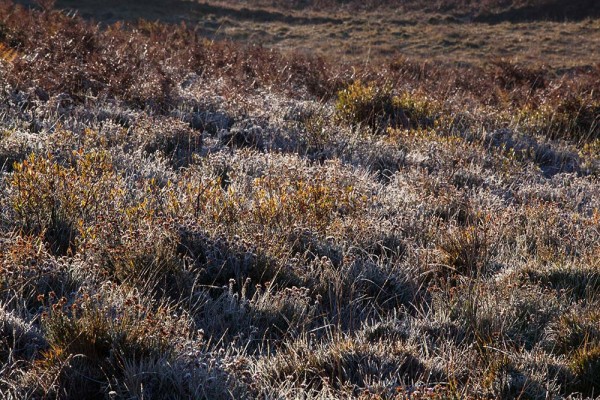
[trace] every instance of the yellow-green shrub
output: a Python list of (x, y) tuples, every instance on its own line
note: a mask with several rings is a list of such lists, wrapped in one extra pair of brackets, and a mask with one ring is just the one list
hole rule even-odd
[(354, 126), (363, 124), (374, 130), (381, 129), (383, 120), (391, 118), (394, 112), (393, 96), (390, 87), (380, 87), (373, 84), (363, 84), (359, 79), (345, 89), (338, 92), (338, 98), (336, 104), (337, 115), (340, 119)]
[[(286, 231), (292, 226), (310, 227), (323, 232), (338, 218), (354, 214), (366, 207), (369, 197), (361, 180), (348, 174), (339, 162), (332, 162), (325, 166), (308, 167), (295, 158), (274, 156), (269, 158), (270, 164), (259, 177), (250, 177), (242, 170), (235, 171), (230, 174), (230, 182), (225, 186), (221, 177), (207, 176), (204, 171), (189, 171), (178, 184), (176, 191), (181, 198), (170, 203), (177, 209), (176, 213), (182, 216), (192, 214), (200, 220), (205, 227), (234, 228), (236, 235), (245, 229), (254, 230)], [(255, 154), (248, 154), (248, 158), (259, 157)], [(243, 165), (235, 165), (236, 169), (242, 169)]]
[(571, 361), (570, 366), (577, 379), (577, 383), (575, 384), (576, 390), (582, 392), (586, 396), (596, 395), (597, 391), (600, 386), (600, 344), (596, 343), (592, 345), (586, 346), (575, 353)]
[(107, 152), (97, 151), (86, 153), (74, 151), (72, 164), (61, 164), (51, 155), (45, 157), (32, 154), (23, 162), (14, 165), (14, 172), (9, 181), (9, 200), (15, 215), (14, 221), (17, 227), (29, 233), (43, 233), (54, 251), (60, 253), (65, 253), (74, 246), (78, 230), (85, 229), (86, 225), (106, 213), (110, 209), (119, 208), (118, 199), (122, 197), (121, 181), (114, 170), (110, 156)]
[(375, 132), (380, 132), (388, 128), (402, 127), (407, 128), (411, 127), (415, 128), (430, 127), (434, 125), (438, 107), (430, 98), (414, 93), (404, 92), (400, 95), (394, 95), (390, 86), (378, 86), (374, 84), (364, 84), (360, 81), (356, 81), (345, 89), (339, 92), (336, 107), (338, 118), (354, 126), (365, 125)]
[(431, 99), (421, 94), (405, 92), (401, 94), (393, 97), (393, 102), (392, 100), (394, 110), (402, 110), (403, 113), (410, 127), (418, 129), (432, 127), (437, 119), (437, 115), (439, 112), (439, 105)]
[(554, 139), (560, 138), (581, 141), (591, 141), (600, 137), (600, 103), (592, 99), (573, 95), (569, 95), (554, 101), (548, 101), (539, 107), (525, 106), (519, 113), (519, 121), (525, 128)]

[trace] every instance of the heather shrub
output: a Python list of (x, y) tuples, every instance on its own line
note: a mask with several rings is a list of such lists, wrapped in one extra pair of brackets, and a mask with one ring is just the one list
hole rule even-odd
[(600, 165), (600, 138), (584, 144), (583, 148), (579, 152), (582, 159), (582, 167), (592, 173), (598, 174)]
[(328, 120), (319, 110), (312, 110), (301, 116), (300, 120), (303, 125), (306, 132), (307, 152), (309, 153), (326, 151), (328, 146), (332, 143), (333, 133), (329, 128), (327, 124)]
[(375, 83), (364, 84), (358, 79), (345, 89), (338, 92), (336, 107), (337, 114), (340, 119), (354, 126), (363, 125), (368, 127), (374, 132), (383, 132), (388, 128), (424, 128), (433, 126), (436, 119), (437, 110), (439, 107), (434, 101), (419, 93), (410, 93), (405, 91), (398, 95), (394, 95), (391, 85), (379, 85)]
[[(180, 192), (186, 198), (180, 202), (188, 213), (206, 219), (209, 224), (219, 223), (239, 234), (246, 230), (269, 229), (275, 232), (281, 232), (292, 226), (308, 227), (322, 233), (338, 218), (358, 214), (367, 204), (369, 197), (367, 182), (363, 181), (334, 161), (323, 166), (315, 165), (293, 156), (280, 155), (267, 158), (257, 153), (242, 152), (246, 159), (243, 164), (239, 158), (228, 162), (231, 171), (226, 173), (227, 184), (224, 180), (223, 172), (216, 171), (212, 176), (199, 171), (190, 170), (190, 175), (180, 181), (181, 188)], [(244, 224), (236, 224), (242, 214), (245, 218)]]
[(542, 68), (533, 68), (503, 60), (495, 60), (491, 65), (497, 69), (494, 74), (494, 78), (505, 90), (512, 90), (520, 86), (525, 86), (528, 90), (533, 91), (545, 88), (547, 81), (546, 74), (548, 73)]

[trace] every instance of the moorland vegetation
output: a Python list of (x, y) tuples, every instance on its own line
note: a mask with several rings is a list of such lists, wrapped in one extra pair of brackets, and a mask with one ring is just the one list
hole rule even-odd
[(542, 65), (526, 65), (499, 59), (477, 65), (426, 64), (396, 57), (373, 64), (350, 65), (300, 53), (204, 39), (188, 26), (142, 21), (101, 26), (43, 4), (33, 10), (3, 1), (0, 14), (0, 397), (10, 399), (358, 398), (362, 399), (445, 398), (586, 398), (600, 394), (600, 65), (561, 71)]

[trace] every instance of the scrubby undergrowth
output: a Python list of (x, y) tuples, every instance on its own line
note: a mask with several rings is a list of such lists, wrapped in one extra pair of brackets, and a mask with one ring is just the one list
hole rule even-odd
[(189, 28), (146, 23), (101, 29), (51, 9), (35, 11), (4, 4), (0, 8), (2, 50), (0, 120), (0, 397), (9, 399), (42, 398), (540, 398), (598, 395), (600, 367), (600, 185), (599, 68), (591, 68), (558, 77), (550, 68), (531, 68), (500, 61), (478, 69), (457, 68), (456, 78), (448, 79), (446, 70), (400, 60), (375, 71), (332, 66), (327, 61), (251, 47), (203, 41)]

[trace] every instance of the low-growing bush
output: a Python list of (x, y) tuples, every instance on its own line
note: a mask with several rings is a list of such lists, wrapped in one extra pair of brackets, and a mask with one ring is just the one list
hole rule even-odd
[(73, 165), (63, 165), (51, 156), (47, 157), (31, 155), (21, 163), (14, 165), (14, 171), (9, 182), (9, 202), (15, 214), (13, 222), (17, 228), (28, 234), (43, 234), (53, 251), (58, 254), (74, 254), (78, 230), (85, 229), (87, 224), (106, 214), (108, 210), (118, 206), (114, 201), (121, 195), (120, 180), (113, 168), (109, 154), (101, 151), (86, 153), (75, 151), (71, 156)]
[(380, 86), (375, 83), (364, 84), (359, 79), (345, 89), (338, 92), (336, 107), (338, 118), (355, 127), (362, 125), (368, 127), (372, 132), (383, 133), (389, 128), (425, 128), (433, 126), (437, 118), (437, 106), (433, 101), (422, 94), (405, 92), (399, 95), (394, 95), (391, 86), (387, 85)]
[(97, 398), (109, 391), (111, 381), (122, 375), (126, 364), (168, 356), (173, 353), (173, 345), (184, 340), (190, 335), (189, 326), (184, 317), (178, 321), (173, 319), (171, 309), (163, 305), (153, 307), (135, 293), (119, 293), (114, 289), (106, 289), (107, 294), (89, 294), (84, 292), (69, 300), (65, 297), (59, 298), (52, 293), (47, 297), (39, 296), (46, 310), (42, 316), (42, 327), (48, 342), (48, 347), (37, 362), (38, 367), (52, 374), (52, 370), (59, 372), (50, 388), (56, 394), (63, 392), (70, 398), (82, 397)]
[(586, 396), (594, 396), (600, 386), (600, 346), (596, 343), (586, 343), (584, 347), (577, 350), (571, 359), (571, 368), (577, 381), (573, 386), (577, 390)]
[(487, 264), (490, 258), (490, 239), (485, 231), (478, 227), (471, 226), (466, 228), (461, 228), (447, 233), (447, 235), (442, 241), (439, 246), (442, 256), (442, 264), (439, 268), (446, 269), (445, 274), (453, 275), (478, 276), (486, 272)]
[(37, 236), (25, 236), (23, 237), (15, 237), (0, 244), (0, 300), (13, 307), (26, 309), (34, 313), (38, 310), (39, 304), (35, 297), (39, 294), (56, 293), (60, 296), (66, 295), (78, 289), (80, 285), (79, 279), (73, 274), (72, 262), (62, 259), (58, 259), (50, 253), (48, 246), (43, 237)]
[(133, 141), (139, 142), (134, 144), (135, 147), (140, 147), (146, 152), (150, 154), (159, 153), (171, 162), (173, 166), (178, 167), (186, 166), (191, 162), (193, 154), (199, 153), (202, 146), (202, 132), (191, 128), (188, 124), (175, 119), (165, 118), (159, 119), (149, 119), (138, 122), (132, 131), (134, 137)]
[(393, 101), (394, 108), (402, 111), (406, 119), (403, 123), (405, 126), (407, 121), (409, 126), (414, 129), (424, 129), (433, 127), (439, 116), (439, 105), (425, 94), (416, 92), (412, 93), (406, 91), (397, 96), (394, 96)]
[(534, 133), (542, 134), (552, 139), (565, 139), (583, 142), (590, 142), (600, 137), (600, 103), (589, 95), (581, 94), (572, 93), (559, 96), (557, 100), (550, 100), (538, 107), (532, 109), (526, 106), (521, 112), (521, 118), (525, 128), (530, 130)]
[(338, 92), (338, 96), (336, 104), (336, 108), (339, 118), (348, 123), (354, 126), (365, 125), (374, 132), (382, 132), (389, 126), (403, 126), (407, 127), (408, 122), (402, 109), (396, 107), (393, 94), (390, 87), (381, 87), (374, 84), (363, 84), (359, 79), (347, 88)]

